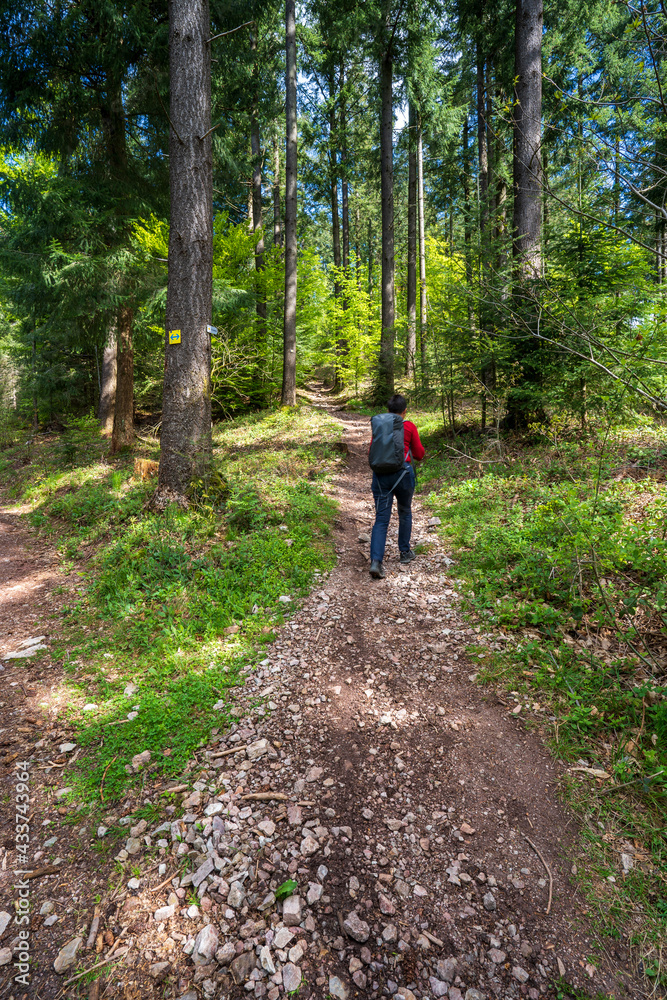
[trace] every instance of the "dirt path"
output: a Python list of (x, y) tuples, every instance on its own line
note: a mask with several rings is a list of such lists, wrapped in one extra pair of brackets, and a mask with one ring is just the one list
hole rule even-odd
[[(415, 502), (413, 538), (429, 539), (431, 551), (402, 571), (397, 560), (395, 518), (389, 532), (386, 581), (370, 580), (366, 545), (357, 539), (371, 527), (373, 514), (366, 454), (368, 420), (336, 412), (344, 425), (350, 460), (334, 485), (341, 509), (337, 529), (338, 565), (289, 621), (239, 696), (239, 723), (204, 749), (180, 807), (168, 806), (155, 829), (133, 821), (131, 800), (104, 819), (126, 829), (117, 859), (125, 868), (123, 891), (109, 891), (110, 865), (96, 867), (92, 848), (62, 850), (59, 873), (32, 883), (34, 973), (26, 997), (255, 997), (275, 1000), (297, 989), (299, 997), (448, 997), (455, 1000), (555, 997), (559, 974), (588, 996), (600, 991), (613, 998), (648, 996), (630, 968), (622, 944), (597, 941), (584, 903), (569, 884), (575, 820), (557, 799), (558, 769), (541, 744), (507, 709), (468, 680), (474, 669), (463, 650), (476, 636), (458, 614), (454, 567), (426, 525), (428, 515)], [(33, 583), (53, 584), (56, 573), (22, 553), (26, 538), (5, 514), (0, 525), (0, 607), (16, 610), (11, 631), (0, 636), (0, 649), (31, 636)], [(46, 709), (38, 710), (49, 668), (41, 663), (32, 697), (13, 688), (10, 730), (29, 715), (46, 730)], [(54, 860), (41, 841), (57, 828), (57, 801), (35, 788), (35, 847), (44, 852), (32, 864)], [(3, 806), (2, 912), (12, 906), (13, 814)], [(76, 970), (113, 957), (113, 947), (121, 962), (94, 984), (63, 985)], [(31, 752), (35, 763), (64, 760), (34, 737), (18, 751)], [(52, 962), (66, 944), (80, 939), (76, 957), (59, 977)], [(85, 952), (97, 893), (100, 897), (98, 948)], [(24, 995), (0, 966), (0, 997)], [(16, 941), (11, 924), (0, 933), (0, 958)], [(275, 890), (292, 877), (297, 891), (282, 905)], [(2, 789), (10, 793), (14, 771), (8, 751)], [(66, 733), (51, 726), (48, 740), (58, 742)], [(534, 848), (540, 851), (553, 879), (551, 909), (549, 875)], [(49, 831), (39, 829), (46, 816), (56, 821)], [(12, 660), (2, 676), (21, 670)]]

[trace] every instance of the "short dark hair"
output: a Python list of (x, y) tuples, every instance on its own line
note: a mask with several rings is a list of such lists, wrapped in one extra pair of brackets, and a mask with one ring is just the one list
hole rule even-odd
[(388, 400), (388, 410), (390, 413), (401, 414), (407, 409), (408, 401), (405, 397), (399, 394), (395, 394)]

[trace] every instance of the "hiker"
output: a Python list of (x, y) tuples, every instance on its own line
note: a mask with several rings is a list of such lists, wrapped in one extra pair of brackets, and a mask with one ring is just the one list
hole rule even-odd
[(416, 426), (405, 418), (408, 402), (402, 395), (396, 394), (388, 401), (388, 412), (374, 416), (371, 420), (372, 437), (369, 452), (369, 463), (373, 471), (372, 491), (375, 504), (376, 516), (371, 536), (370, 551), (371, 561), (369, 571), (372, 578), (381, 579), (387, 576), (383, 564), (388, 526), (390, 521), (394, 496), (396, 497), (399, 521), (398, 543), (400, 564), (407, 565), (417, 557), (410, 546), (412, 523), (411, 504), (416, 482), (412, 459), (419, 461), (426, 455)]

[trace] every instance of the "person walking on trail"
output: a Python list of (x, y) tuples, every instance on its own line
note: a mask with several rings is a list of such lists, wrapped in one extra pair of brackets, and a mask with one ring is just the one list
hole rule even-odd
[(412, 422), (405, 420), (408, 403), (407, 398), (397, 394), (388, 401), (388, 412), (374, 416), (371, 420), (372, 437), (369, 452), (369, 463), (373, 472), (372, 487), (376, 516), (371, 535), (369, 572), (372, 578), (381, 579), (387, 575), (383, 564), (387, 532), (391, 516), (394, 496), (396, 499), (399, 521), (398, 542), (400, 563), (406, 565), (417, 557), (410, 546), (412, 523), (411, 504), (416, 482), (413, 460), (420, 461), (425, 456), (425, 450), (420, 440), (417, 428)]

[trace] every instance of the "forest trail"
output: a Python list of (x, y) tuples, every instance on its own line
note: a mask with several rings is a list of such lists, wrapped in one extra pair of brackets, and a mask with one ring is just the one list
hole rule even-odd
[[(560, 974), (584, 996), (648, 997), (622, 943), (597, 938), (585, 902), (570, 884), (576, 821), (557, 796), (560, 767), (504, 703), (469, 681), (475, 669), (463, 650), (477, 637), (459, 614), (455, 584), (456, 569), (427, 525), (428, 515), (415, 497), (413, 539), (428, 540), (430, 551), (405, 568), (398, 565), (395, 514), (388, 539), (385, 581), (373, 581), (368, 574), (368, 545), (358, 540), (372, 525), (367, 418), (331, 409), (343, 425), (348, 459), (331, 488), (341, 507), (336, 529), (337, 565), (286, 624), (238, 692), (239, 723), (203, 748), (179, 811), (145, 785), (141, 800), (159, 803), (164, 813), (155, 828), (125, 819), (133, 878), (122, 892), (109, 889), (110, 864), (100, 868), (94, 852), (58, 827), (57, 798), (43, 790), (40, 766), (53, 766), (54, 744), (67, 735), (54, 716), (50, 737), (30, 746), (30, 735), (16, 736), (33, 760), (35, 849), (47, 835), (61, 838), (59, 873), (32, 882), (32, 913), (54, 899), (57, 922), (34, 918), (33, 956), (37, 959), (30, 996), (237, 998), (250, 995), (276, 1000), (298, 988), (300, 997), (480, 1000), (555, 997)], [(119, 964), (101, 985), (72, 994), (52, 965), (66, 944), (89, 936), (95, 894), (101, 894), (99, 929), (124, 938)], [(25, 539), (13, 516), (2, 514), (0, 602), (8, 602), (17, 585), (24, 588), (20, 621), (3, 615), (1, 651), (30, 636), (35, 608), (26, 608), (29, 561), (45, 562), (46, 555), (24, 553)], [(22, 660), (5, 664), (5, 723), (13, 734), (39, 723), (41, 689), (19, 685)], [(1, 910), (10, 910), (13, 868), (10, 807), (6, 807)], [(298, 882), (295, 895), (281, 906), (271, 894), (289, 877)], [(3, 791), (10, 792), (14, 774), (10, 746), (3, 771)], [(189, 853), (193, 871), (182, 875), (170, 855)], [(68, 974), (97, 960), (80, 945), (79, 958)], [(9, 988), (9, 968), (0, 968), (0, 990)], [(11, 928), (5, 929), (0, 948), (12, 947)], [(165, 864), (156, 872), (155, 850), (161, 846)], [(553, 877), (551, 910), (549, 877), (537, 848)]]

